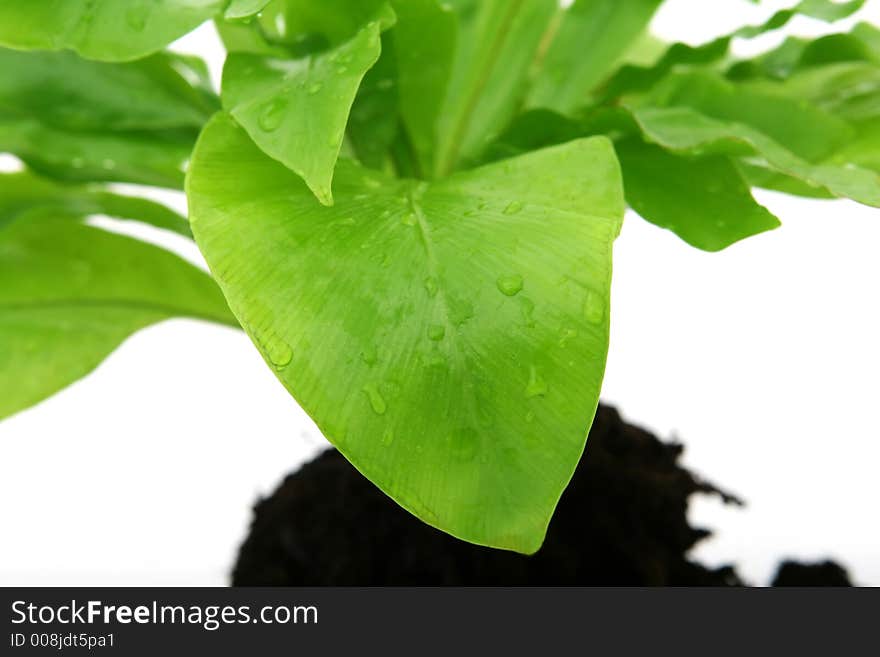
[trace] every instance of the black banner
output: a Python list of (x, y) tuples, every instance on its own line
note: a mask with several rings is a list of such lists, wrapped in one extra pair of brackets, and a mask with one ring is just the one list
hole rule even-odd
[(764, 651), (779, 650), (788, 655), (799, 649), (845, 655), (858, 648), (875, 650), (880, 593), (877, 589), (520, 589), (402, 588), (161, 589), (45, 589), (1, 589), (3, 628), (0, 655), (72, 654), (119, 655), (334, 655), (353, 650), (364, 655), (467, 655), (485, 651), (488, 656), (533, 653), (541, 657), (563, 653), (613, 655), (674, 650), (678, 653), (723, 654), (736, 650)]

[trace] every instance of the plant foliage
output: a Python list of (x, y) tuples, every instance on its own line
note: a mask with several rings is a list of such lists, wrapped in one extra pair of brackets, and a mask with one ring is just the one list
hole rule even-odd
[[(598, 401), (608, 342), (612, 246), (627, 207), (703, 251), (719, 251), (780, 224), (751, 194), (758, 187), (818, 198), (847, 198), (880, 208), (880, 31), (866, 22), (816, 39), (791, 38), (749, 60), (733, 56), (731, 44), (778, 30), (800, 14), (831, 23), (851, 16), (866, 3), (808, 0), (699, 46), (660, 42), (647, 29), (662, 0), (577, 0), (564, 8), (555, 0), (82, 0), (67, 2), (0, 0), (0, 125), (0, 150), (18, 156), (27, 169), (0, 177), (0, 417), (25, 408), (88, 372), (124, 338), (145, 325), (176, 315), (241, 325), (278, 377), (335, 446), (377, 486), (424, 521), (470, 542), (534, 553), (580, 456)], [(220, 290), (207, 275), (155, 245), (107, 232), (87, 219), (106, 214), (195, 237)], [(213, 20), (228, 51), (218, 98), (202, 62), (163, 49), (207, 19)], [(109, 183), (128, 182), (180, 189), (185, 172), (190, 221), (152, 202), (119, 194)]]

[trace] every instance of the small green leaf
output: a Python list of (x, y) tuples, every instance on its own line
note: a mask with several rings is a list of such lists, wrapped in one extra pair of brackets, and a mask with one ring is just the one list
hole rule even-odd
[(50, 127), (30, 119), (6, 118), (0, 112), (0, 152), (13, 153), (41, 174), (66, 181), (106, 181), (127, 182), (173, 188), (182, 187), (185, 167), (196, 137), (191, 131), (135, 131), (131, 132), (71, 131)]
[(66, 216), (106, 215), (117, 218), (134, 220), (191, 237), (188, 220), (165, 206), (146, 199), (116, 194), (98, 186), (64, 185), (40, 178), (26, 171), (16, 173), (0, 174), (0, 226), (15, 219), (18, 215), (37, 209), (50, 210)]
[(125, 0), (24, 0), (0, 0), (0, 45), (26, 50), (53, 50), (70, 49), (89, 59), (108, 61), (131, 61), (158, 51), (212, 17), (224, 8), (228, 0)]
[(691, 246), (708, 251), (719, 251), (747, 237), (778, 227), (780, 222), (766, 209), (755, 201), (748, 186), (731, 160), (726, 156), (684, 157), (675, 155), (661, 148), (645, 144), (639, 140), (631, 139), (615, 144), (623, 172), (627, 203), (643, 218), (675, 233)]
[(216, 96), (207, 90), (203, 62), (194, 58), (163, 53), (132, 63), (108, 63), (83, 60), (72, 53), (58, 52), (21, 53), (0, 48), (0, 150), (15, 154), (41, 173), (66, 180), (105, 180), (177, 187), (182, 185), (183, 169), (200, 127), (220, 104)]
[(209, 101), (202, 90), (194, 88), (182, 75), (192, 75), (190, 61), (168, 53), (162, 53), (131, 63), (109, 63), (88, 61), (68, 52), (40, 52), (26, 53), (0, 48), (0, 109), (58, 127), (74, 130), (110, 131), (185, 128), (199, 129), (218, 108), (218, 100)]
[(257, 14), (265, 8), (273, 0), (231, 0), (224, 13), (223, 17), (228, 20), (236, 20), (249, 18)]
[(341, 159), (337, 167), (335, 206), (322, 208), (295, 174), (262, 153), (227, 115), (218, 115), (205, 129), (194, 154), (187, 185), (194, 234), (232, 308), (274, 372), (331, 441), (376, 485), (426, 522), (465, 540), (531, 554), (540, 547), (549, 519), (579, 459), (597, 403), (607, 349), (612, 243), (620, 228), (624, 206), (619, 170), (610, 142), (603, 137), (576, 141), (430, 183), (394, 179)]
[(151, 245), (87, 225), (59, 209), (42, 207), (22, 212), (10, 221), (0, 221), (0, 419), (35, 404), (90, 372), (128, 336), (145, 326), (173, 317), (191, 317), (234, 325), (221, 294), (209, 276), (178, 257)]
[(796, 155), (809, 161), (817, 161), (831, 154), (852, 138), (854, 132), (847, 122), (820, 110), (803, 99), (790, 98), (781, 94), (767, 93), (732, 83), (713, 73), (703, 71), (672, 75), (650, 93), (642, 104), (663, 107), (687, 107), (713, 119), (748, 126), (765, 134)]
[(259, 147), (302, 177), (322, 204), (332, 204), (331, 182), (335, 163), (341, 147), (350, 110), (362, 78), (380, 56), (380, 23), (373, 20), (349, 41), (331, 50), (302, 59), (284, 60), (248, 54), (230, 54), (224, 67), (222, 97), (224, 106), (246, 130)]
[(467, 2), (451, 3), (456, 12), (459, 24), (455, 56), (447, 94), (439, 116), (434, 174), (444, 176), (460, 167), (479, 160), (483, 151), (503, 130), (516, 113), (527, 90), (528, 77), (546, 31), (558, 9), (557, 0), (484, 0), (478, 3)]
[(398, 89), (397, 62), (393, 51), (388, 42), (388, 32), (383, 37), (382, 52), (377, 62), (364, 76), (352, 106), (346, 131), (354, 151), (359, 161), (369, 167), (382, 170), (389, 165), (390, 150), (399, 136), (400, 118), (398, 114)]
[(590, 91), (610, 74), (627, 50), (644, 31), (662, 0), (576, 0), (573, 5), (561, 13), (551, 35), (552, 39), (545, 53), (540, 58), (540, 64), (527, 100), (528, 106), (552, 109), (562, 113), (570, 113), (584, 104)]
[(398, 18), (396, 25), (390, 33), (398, 75), (398, 91), (401, 115), (413, 148), (416, 153), (420, 171), (426, 175), (432, 172), (434, 163), (437, 137), (436, 128), (451, 77), (457, 39), (457, 23), (455, 15), (447, 8), (434, 0), (397, 0), (393, 5)]
[(816, 188), (824, 189), (836, 196), (852, 199), (865, 204), (880, 207), (880, 177), (874, 172), (854, 165), (838, 166), (823, 164), (812, 164), (801, 159), (764, 134), (746, 125), (716, 120), (685, 107), (653, 108), (647, 107), (634, 110), (634, 117), (648, 140), (680, 154), (701, 154), (714, 153), (759, 156), (772, 168)]

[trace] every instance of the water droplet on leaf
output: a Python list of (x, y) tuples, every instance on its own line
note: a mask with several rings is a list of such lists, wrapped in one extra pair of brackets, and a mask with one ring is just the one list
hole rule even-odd
[(588, 291), (584, 301), (583, 310), (584, 319), (592, 324), (600, 324), (604, 318), (605, 312), (605, 300), (603, 296), (594, 291)]
[(363, 362), (369, 365), (372, 365), (376, 363), (378, 359), (378, 354), (376, 348), (372, 346), (369, 346), (361, 352), (361, 358)]
[(508, 215), (513, 215), (519, 213), (523, 208), (523, 203), (519, 201), (511, 201), (505, 208), (503, 211), (503, 214)]
[(539, 396), (544, 396), (548, 390), (548, 386), (546, 382), (537, 371), (536, 367), (531, 365), (529, 373), (529, 380), (525, 390), (525, 396), (528, 398)]
[(438, 284), (437, 280), (433, 277), (427, 277), (424, 282), (425, 288), (429, 297), (433, 298), (437, 295), (438, 291)]
[(430, 340), (435, 341), (440, 341), (444, 338), (445, 334), (445, 327), (437, 324), (433, 324), (428, 327), (428, 336)]
[(523, 278), (518, 275), (505, 275), (497, 278), (497, 286), (500, 292), (507, 296), (512, 297), (519, 293), (523, 288)]
[(372, 410), (379, 415), (384, 415), (387, 409), (386, 403), (379, 391), (377, 386), (371, 383), (364, 386), (362, 390), (367, 394)]
[(279, 98), (264, 105), (257, 122), (262, 131), (271, 132), (277, 129), (282, 122), (287, 105), (287, 101), (283, 99)]

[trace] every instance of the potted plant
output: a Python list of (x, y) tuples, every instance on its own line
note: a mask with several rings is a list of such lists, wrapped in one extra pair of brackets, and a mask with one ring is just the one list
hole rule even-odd
[[(799, 13), (831, 22), (852, 14), (865, 3), (806, 0), (768, 20), (698, 47), (661, 43), (644, 33), (661, 0), (575, 2), (562, 7), (556, 0), (238, 0), (64, 4), (0, 2), (0, 150), (20, 157), (27, 170), (0, 177), (1, 416), (30, 406), (84, 375), (135, 330), (170, 317), (187, 315), (243, 328), (278, 378), (343, 456), (375, 486), (422, 522), (465, 542), (525, 554), (539, 552), (555, 508), (576, 470), (598, 405), (608, 343), (612, 249), (627, 207), (700, 249), (714, 252), (780, 224), (750, 193), (753, 186), (818, 198), (841, 197), (880, 207), (877, 89), (880, 33), (870, 25), (813, 40), (793, 39), (751, 60), (732, 57), (729, 43), (778, 29)], [(84, 220), (101, 213), (194, 237), (212, 272), (209, 276), (154, 245), (108, 233)], [(203, 62), (162, 50), (177, 37), (213, 18), (228, 50), (219, 97), (212, 92)], [(186, 220), (161, 205), (113, 192), (108, 181), (186, 189), (190, 215)]]

